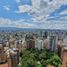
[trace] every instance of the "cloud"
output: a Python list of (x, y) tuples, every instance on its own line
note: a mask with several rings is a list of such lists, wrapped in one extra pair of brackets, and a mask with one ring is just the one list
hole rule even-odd
[(16, 13), (22, 13), (29, 12), (31, 10), (31, 6), (27, 5), (21, 5), (17, 8), (20, 10), (16, 11)]
[[(55, 11), (57, 11), (57, 9), (59, 9), (62, 4), (67, 4), (67, 0), (51, 0), (53, 1), (47, 0), (31, 0), (32, 2), (32, 6), (27, 4), (26, 6), (26, 4), (22, 5), (20, 5), (18, 6), (18, 10), (14, 12), (19, 13), (23, 13), (27, 12), (28, 14), (32, 16), (32, 18), (31, 19), (27, 19), (13, 20), (8, 19), (0, 18), (0, 25), (13, 26), (17, 27), (21, 28), (19, 27), (24, 28), (33, 28), (48, 29), (67, 29), (67, 25), (66, 20), (67, 22), (66, 18), (67, 20), (67, 16), (62, 16), (65, 14), (67, 14), (67, 11), (62, 11), (64, 12), (59, 13), (59, 16), (53, 16), (53, 17), (49, 15)], [(9, 8), (5, 6), (3, 7), (7, 10), (9, 10)], [(15, 0), (18, 2), (20, 2), (20, 0)], [(46, 20), (49, 19), (51, 20)]]
[[(20, 5), (18, 4), (19, 6), (18, 5), (18, 10), (14, 12), (15, 14), (15, 12), (18, 13), (25, 13), (26, 12), (34, 18), (35, 20), (40, 21), (44, 20), (45, 19), (46, 21), (48, 17), (49, 19), (49, 15), (57, 9), (63, 4), (67, 4), (67, 0), (51, 0), (53, 1), (47, 0), (31, 0), (32, 4), (33, 5), (23, 4)], [(4, 6), (4, 10), (5, 9), (9, 11), (10, 10), (9, 6)], [(15, 0), (17, 3), (21, 2), (21, 0)]]
[(28, 23), (25, 23), (21, 24), (16, 24), (16, 27), (21, 28), (35, 28), (36, 26), (37, 25), (30, 23), (32, 24)]
[(20, 3), (22, 1), (20, 0), (14, 0), (18, 3)]
[(7, 6), (3, 6), (4, 9), (8, 11), (11, 9)]
[(0, 26), (3, 25), (8, 25), (6, 26), (11, 25), (14, 23), (12, 23), (13, 21), (8, 19), (0, 18)]
[(37, 27), (36, 24), (25, 22), (28, 21), (23, 19), (17, 20), (13, 20), (2, 18), (0, 18), (0, 26), (4, 26), (8, 27), (9, 26), (21, 28), (33, 28)]
[(62, 12), (61, 11), (60, 15), (64, 15), (67, 14), (67, 10), (66, 10)]
[(54, 0), (50, 2), (50, 0), (32, 0), (32, 10), (30, 11), (30, 15), (34, 16), (35, 19), (40, 20), (47, 19), (50, 14), (55, 10), (60, 7), (61, 1), (57, 0)]
[(45, 19), (46, 21), (48, 19), (51, 13), (58, 9), (59, 9), (62, 4), (67, 4), (67, 0), (51, 0), (53, 1), (47, 0), (31, 0), (32, 4), (32, 6), (27, 4), (23, 5), (19, 5), (18, 7), (18, 11), (14, 11), (17, 13), (25, 13), (26, 12), (34, 18), (32, 19), (35, 19), (37, 21), (41, 21)]
[[(31, 20), (32, 19), (26, 20), (22, 19), (18, 20), (13, 20), (2, 18), (0, 18), (0, 26), (4, 26), (8, 27), (8, 26), (20, 28), (28, 28), (41, 29), (57, 29), (66, 30), (67, 29), (67, 25), (66, 22), (65, 24), (63, 20), (62, 24), (60, 21), (60, 23), (53, 21), (49, 22), (51, 21), (49, 21), (45, 23), (36, 23)], [(32, 23), (26, 21), (31, 21), (30, 20), (34, 23)]]
[(32, 6), (26, 5), (20, 5), (19, 7), (19, 11), (17, 12), (21, 13), (28, 12), (29, 15), (33, 16), (34, 19), (38, 21), (42, 21), (43, 19), (47, 20), (45, 19), (50, 18), (48, 16), (57, 9), (61, 7), (60, 6), (63, 4), (66, 4), (67, 2), (66, 0), (51, 0), (53, 1), (47, 0), (31, 0), (32, 2)]

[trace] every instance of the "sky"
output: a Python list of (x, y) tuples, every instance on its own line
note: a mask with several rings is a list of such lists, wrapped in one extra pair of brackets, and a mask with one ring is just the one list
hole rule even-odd
[(0, 0), (0, 27), (11, 27), (24, 28), (28, 28), (43, 29), (63, 29), (67, 30), (67, 0), (6, 0), (8, 1), (4, 0)]

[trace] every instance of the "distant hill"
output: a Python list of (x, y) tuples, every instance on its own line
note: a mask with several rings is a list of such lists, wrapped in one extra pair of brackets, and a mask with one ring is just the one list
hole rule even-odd
[(6, 32), (7, 31), (63, 31), (67, 32), (67, 30), (63, 30), (55, 29), (38, 29), (26, 28), (22, 28), (10, 27), (0, 27), (0, 33), (2, 31)]
[(27, 28), (22, 28), (10, 27), (0, 27), (0, 31), (6, 31), (4, 32), (9, 31), (31, 31), (40, 30), (38, 29)]

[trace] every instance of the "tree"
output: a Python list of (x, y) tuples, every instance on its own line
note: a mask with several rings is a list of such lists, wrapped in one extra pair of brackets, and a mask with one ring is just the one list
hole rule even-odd
[(61, 60), (57, 54), (55, 54), (49, 59), (51, 60), (51, 64), (54, 64), (52, 65), (59, 67), (57, 66), (61, 65)]
[(38, 51), (31, 49), (29, 49), (27, 50), (23, 53), (21, 59), (22, 57), (21, 63), (21, 67), (46, 67), (48, 65), (53, 65), (59, 67), (61, 67), (61, 60), (57, 54), (53, 52), (46, 50), (42, 50)]

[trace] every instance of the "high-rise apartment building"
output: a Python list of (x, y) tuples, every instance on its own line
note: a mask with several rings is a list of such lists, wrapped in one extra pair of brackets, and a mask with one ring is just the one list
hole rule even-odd
[(27, 34), (29, 35), (26, 35), (25, 39), (27, 46), (28, 49), (31, 48), (35, 49), (35, 40), (32, 34)]
[(7, 55), (4, 50), (4, 46), (3, 48), (2, 44), (0, 44), (0, 67), (8, 67), (7, 60)]
[(44, 40), (40, 39), (36, 39), (35, 42), (35, 48), (39, 50), (44, 48)]
[(57, 36), (53, 34), (54, 35), (50, 35), (50, 40), (49, 47), (50, 45), (49, 49), (52, 51), (56, 51), (57, 49)]

